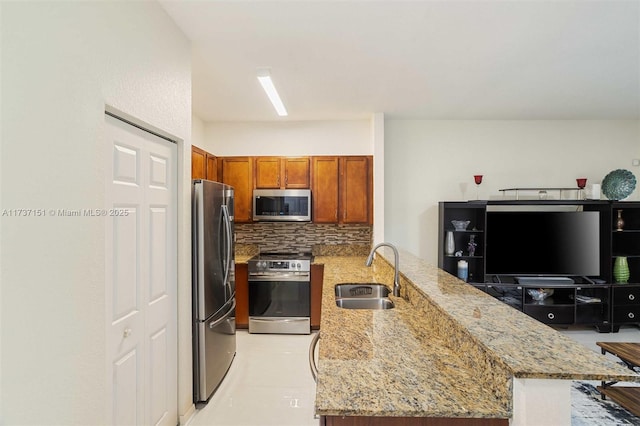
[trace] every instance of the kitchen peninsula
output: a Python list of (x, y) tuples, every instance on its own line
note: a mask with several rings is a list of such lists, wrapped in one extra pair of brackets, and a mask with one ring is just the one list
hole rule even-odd
[(335, 302), (334, 285), (345, 282), (380, 282), (390, 286), (393, 281), (393, 252), (383, 247), (378, 253), (372, 267), (365, 267), (365, 256), (317, 256), (314, 262), (324, 264), (324, 284), (315, 412), (321, 417), (321, 425), (364, 425), (368, 424), (453, 425), (459, 424), (496, 425), (570, 424), (570, 380), (640, 381), (640, 377), (609, 359), (580, 345), (549, 327), (506, 305), (407, 252), (400, 251), (401, 298), (392, 297), (396, 308), (385, 310), (359, 310), (338, 308)]

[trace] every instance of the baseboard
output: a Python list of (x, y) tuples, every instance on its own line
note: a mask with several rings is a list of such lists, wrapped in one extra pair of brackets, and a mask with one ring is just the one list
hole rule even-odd
[(179, 416), (179, 425), (182, 426), (186, 426), (192, 420), (196, 413), (196, 408), (194, 404), (191, 404), (191, 405), (187, 411), (187, 412), (182, 415)]

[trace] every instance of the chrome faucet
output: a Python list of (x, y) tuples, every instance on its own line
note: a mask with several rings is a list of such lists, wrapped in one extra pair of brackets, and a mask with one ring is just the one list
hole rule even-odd
[(371, 266), (373, 259), (374, 254), (377, 249), (382, 246), (387, 246), (393, 249), (394, 255), (394, 273), (393, 296), (400, 296), (399, 271), (399, 255), (397, 250), (395, 246), (390, 243), (383, 242), (376, 245), (371, 251), (365, 263), (367, 267)]

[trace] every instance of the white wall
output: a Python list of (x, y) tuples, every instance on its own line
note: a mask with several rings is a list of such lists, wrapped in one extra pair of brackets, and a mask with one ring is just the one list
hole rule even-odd
[(385, 148), (384, 125), (384, 113), (375, 113), (372, 119), (371, 127), (374, 150), (373, 156), (374, 160), (373, 178), (374, 182), (374, 209), (373, 244), (375, 245), (385, 241), (384, 212), (385, 196), (385, 188), (384, 184), (385, 178), (385, 159), (384, 152)]
[[(640, 121), (463, 121), (399, 120), (387, 119), (385, 123), (385, 240), (397, 243), (405, 249), (435, 264), (437, 259), (438, 202), (476, 199), (476, 191), (472, 175), (481, 174), (485, 176), (479, 189), (480, 199), (501, 198), (499, 189), (518, 187), (575, 187), (577, 177), (588, 177), (587, 184), (600, 183), (609, 171), (619, 168), (629, 169), (640, 180), (640, 167), (632, 167), (632, 159), (640, 157)], [(631, 199), (640, 200), (637, 188)]]
[(202, 148), (218, 156), (270, 156), (353, 155), (373, 155), (373, 145), (370, 120), (346, 121), (290, 121), (268, 122), (213, 122), (207, 123), (205, 132), (206, 140)]
[(206, 142), (205, 131), (205, 122), (195, 115), (192, 115), (192, 144), (203, 149)]
[[(186, 141), (180, 154), (188, 165), (191, 128), (190, 44), (157, 3), (153, 2), (1, 2), (2, 70), (2, 118), (1, 209), (61, 209), (96, 208), (104, 206), (105, 171), (104, 144), (104, 111), (107, 104)], [(47, 216), (41, 217), (1, 216), (1, 345), (0, 398), (2, 402), (0, 424), (103, 424), (105, 417), (105, 264), (103, 219)], [(178, 212), (185, 233), (188, 228), (188, 191)], [(180, 268), (180, 286), (190, 288), (190, 270)], [(192, 395), (185, 395), (185, 382), (181, 377), (180, 412)], [(183, 262), (191, 263), (189, 250), (178, 253)], [(178, 247), (190, 246), (182, 240)]]

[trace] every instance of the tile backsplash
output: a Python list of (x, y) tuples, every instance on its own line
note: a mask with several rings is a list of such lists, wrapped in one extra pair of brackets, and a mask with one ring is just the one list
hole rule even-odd
[(332, 224), (261, 222), (248, 224), (235, 224), (236, 244), (258, 246), (261, 252), (311, 252), (313, 247), (318, 245), (329, 246), (356, 245), (360, 246), (371, 247), (372, 237), (372, 227), (368, 225), (354, 225)]

